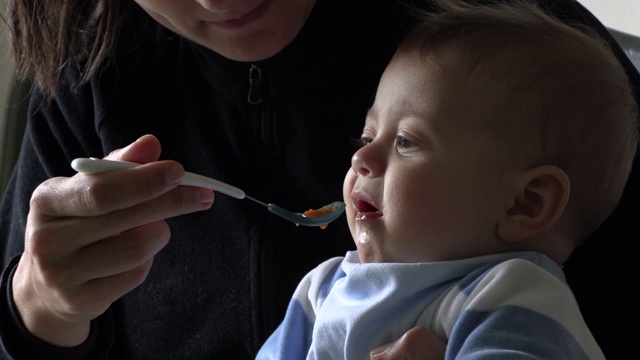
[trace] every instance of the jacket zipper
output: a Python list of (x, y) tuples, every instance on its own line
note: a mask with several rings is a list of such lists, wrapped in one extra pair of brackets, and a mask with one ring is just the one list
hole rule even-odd
[(262, 78), (261, 69), (257, 65), (253, 64), (249, 70), (249, 90), (247, 100), (250, 104), (260, 104), (262, 101), (260, 90), (260, 87)]

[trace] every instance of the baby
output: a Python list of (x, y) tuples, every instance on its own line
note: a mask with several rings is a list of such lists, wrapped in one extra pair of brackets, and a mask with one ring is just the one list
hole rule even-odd
[(631, 168), (638, 141), (637, 111), (625, 73), (605, 42), (590, 32), (565, 25), (527, 0), (498, 4), (473, 5), (439, 0), (441, 10), (424, 16), (424, 20), (404, 41), (382, 76), (361, 137), (362, 147), (355, 153), (344, 183), (347, 220), (358, 250), (322, 263), (303, 279), (296, 290), (283, 323), (263, 346), (258, 358), (297, 359), (366, 359), (371, 349), (395, 340), (414, 326), (424, 326), (447, 340), (447, 358), (468, 357), (532, 358), (600, 359), (605, 358), (587, 327), (561, 268), (574, 249), (604, 221), (618, 203)]

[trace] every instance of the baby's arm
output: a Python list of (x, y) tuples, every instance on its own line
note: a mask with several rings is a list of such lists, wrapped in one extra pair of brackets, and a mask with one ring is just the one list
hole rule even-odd
[(503, 358), (578, 359), (603, 359), (605, 358), (586, 325), (571, 290), (563, 281), (538, 265), (526, 260), (517, 259), (507, 261), (492, 268), (472, 281), (454, 289), (444, 299), (437, 314), (438, 332), (444, 332), (448, 338), (447, 358), (469, 357), (474, 358), (494, 358), (499, 355)]
[(305, 276), (298, 285), (288, 306), (284, 320), (267, 340), (258, 353), (256, 360), (267, 359), (305, 359), (310, 348), (316, 312), (321, 305), (328, 290), (335, 281), (336, 277), (340, 277), (345, 274), (340, 270), (341, 256), (325, 261)]

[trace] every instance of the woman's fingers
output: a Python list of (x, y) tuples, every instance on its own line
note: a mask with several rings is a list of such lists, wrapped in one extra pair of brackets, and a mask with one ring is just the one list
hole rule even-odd
[(138, 167), (93, 175), (77, 174), (70, 178), (53, 178), (40, 185), (32, 195), (26, 228), (25, 249), (13, 278), (13, 293), (15, 302), (26, 326), (33, 334), (55, 345), (72, 346), (81, 343), (88, 336), (89, 322), (104, 312), (110, 304), (142, 283), (148, 274), (154, 257), (169, 241), (170, 231), (164, 219), (209, 208), (213, 202), (213, 192), (207, 189), (177, 186), (184, 175), (183, 167), (175, 161), (156, 161), (160, 150), (159, 142), (153, 136), (145, 136), (125, 148), (113, 152), (110, 157), (145, 164)]
[[(151, 198), (140, 194), (127, 194), (118, 201), (108, 199), (109, 205), (89, 205), (101, 203), (98, 197), (85, 202), (86, 207), (60, 205), (54, 210), (50, 207), (43, 211), (38, 205), (33, 205), (29, 218), (29, 228), (28, 240), (34, 251), (47, 254), (68, 253), (102, 239), (108, 238), (137, 227), (153, 222), (184, 214), (209, 208), (213, 201), (213, 192), (206, 189), (191, 187), (177, 187)], [(47, 199), (49, 203), (65, 202), (61, 199), (55, 200)], [(140, 202), (131, 203), (133, 199)], [(55, 239), (66, 239), (59, 242)], [(102, 209), (96, 212), (96, 208)], [(91, 175), (96, 177), (101, 175)]]
[(114, 150), (104, 158), (115, 160), (121, 160), (144, 164), (155, 161), (160, 158), (161, 146), (159, 141), (154, 135), (144, 135), (129, 145), (123, 148)]
[[(38, 264), (43, 275), (43, 282), (60, 289), (72, 289), (101, 278), (108, 277), (123, 273), (138, 267), (152, 259), (169, 241), (170, 231), (165, 221), (157, 221), (108, 238), (94, 242), (84, 247), (50, 258), (34, 255), (39, 259)], [(114, 288), (114, 300), (124, 294), (117, 294)]]
[(77, 174), (71, 178), (52, 178), (42, 183), (36, 190), (32, 196), (31, 207), (36, 209), (36, 215), (55, 217), (62, 215), (85, 217), (102, 214), (132, 206), (156, 197), (176, 187), (184, 176), (184, 170), (179, 163), (172, 161), (162, 161), (139, 166), (135, 168), (117, 170), (99, 174)]

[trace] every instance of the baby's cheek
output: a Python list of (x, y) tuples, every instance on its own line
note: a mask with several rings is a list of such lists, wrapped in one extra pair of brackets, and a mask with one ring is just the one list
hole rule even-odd
[(353, 173), (352, 168), (347, 174), (344, 181), (343, 188), (343, 200), (346, 205), (345, 211), (345, 215), (347, 219), (348, 225), (352, 235), (355, 240), (355, 219), (356, 211), (353, 204), (351, 197), (351, 193), (353, 189), (353, 185), (355, 180), (353, 177), (354, 173)]

